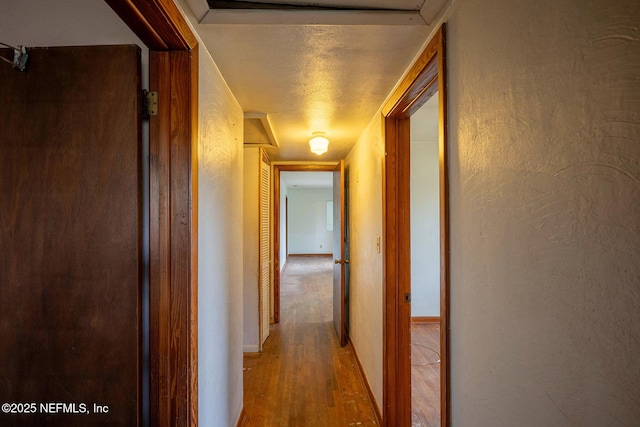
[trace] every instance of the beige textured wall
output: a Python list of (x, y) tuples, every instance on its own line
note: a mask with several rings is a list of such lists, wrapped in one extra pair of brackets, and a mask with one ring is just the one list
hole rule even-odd
[(372, 120), (347, 158), (346, 165), (349, 170), (349, 181), (350, 189), (349, 202), (350, 216), (349, 220), (351, 236), (350, 245), (350, 338), (361, 362), (368, 382), (375, 396), (378, 407), (382, 408), (382, 326), (382, 297), (383, 293), (382, 280), (382, 254), (376, 251), (376, 236), (382, 237), (382, 171), (383, 153), (382, 130), (382, 117), (379, 113)]
[[(446, 12), (449, 102), (451, 237), (451, 358), (453, 426), (539, 426), (544, 425), (617, 426), (636, 425), (640, 419), (640, 319), (640, 149), (640, 3), (634, 0), (596, 1), (459, 0)], [(382, 400), (382, 259), (375, 252), (374, 235), (381, 232), (381, 120), (376, 116), (347, 159), (352, 172), (352, 291), (351, 336), (379, 405)]]
[(198, 170), (199, 174), (198, 291), (198, 379), (199, 425), (235, 426), (242, 407), (243, 385), (242, 372), (243, 332), (243, 203), (243, 112), (232, 94), (205, 48), (200, 44), (200, 72)]
[(451, 355), (453, 426), (608, 426), (639, 425), (640, 416), (640, 235), (640, 3), (635, 0), (586, 1), (459, 0), (449, 17), (448, 32), (451, 228)]

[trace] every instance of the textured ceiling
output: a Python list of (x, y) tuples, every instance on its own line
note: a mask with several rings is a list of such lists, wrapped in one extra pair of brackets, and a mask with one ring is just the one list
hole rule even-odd
[[(206, 0), (175, 0), (195, 15), (192, 22), (244, 111), (268, 114), (270, 125), (280, 147), (267, 149), (273, 160), (319, 161), (336, 161), (346, 156), (378, 109), (422, 47), (433, 28), (426, 25), (341, 25), (255, 25), (199, 24), (195, 22), (208, 12)], [(66, 0), (55, 4), (38, 0), (10, 1), (6, 13), (0, 14), (0, 33), (4, 34), (2, 42), (32, 46), (72, 44), (79, 34), (95, 34), (91, 43), (131, 43), (130, 32), (103, 1)], [(366, 8), (392, 8), (420, 11), (421, 17), (428, 8), (434, 14), (443, 7), (443, 0), (397, 0), (318, 0), (313, 4), (344, 5)], [(328, 153), (318, 156), (309, 151), (308, 140), (314, 131), (324, 131), (330, 141)], [(305, 0), (290, 0), (298, 4), (306, 4)], [(118, 25), (123, 29), (114, 32), (111, 28)]]
[[(197, 24), (196, 29), (245, 113), (267, 113), (280, 148), (268, 148), (271, 160), (320, 161), (336, 161), (345, 157), (426, 41), (431, 28), (422, 21), (422, 25), (278, 25)], [(324, 132), (330, 141), (328, 153), (318, 156), (309, 151), (308, 141), (315, 130)], [(357, 6), (388, 6), (392, 1), (351, 1)], [(398, 1), (397, 6), (419, 8), (421, 1)], [(197, 4), (194, 10), (201, 9), (201, 0), (188, 0)]]

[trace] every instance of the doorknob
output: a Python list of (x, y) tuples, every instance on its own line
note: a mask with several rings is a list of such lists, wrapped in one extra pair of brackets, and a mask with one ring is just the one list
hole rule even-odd
[(343, 261), (341, 260), (336, 259), (335, 261), (334, 259), (334, 264), (343, 264)]

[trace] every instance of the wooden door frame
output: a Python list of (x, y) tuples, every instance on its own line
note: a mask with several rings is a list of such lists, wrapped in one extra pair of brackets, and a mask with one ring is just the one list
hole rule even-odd
[(274, 293), (273, 297), (274, 303), (274, 323), (279, 323), (280, 319), (280, 278), (281, 274), (280, 267), (280, 247), (281, 243), (280, 228), (280, 172), (285, 171), (310, 172), (331, 172), (335, 169), (336, 163), (318, 164), (280, 164), (274, 163), (273, 166), (273, 226), (274, 233), (273, 234), (274, 284)]
[(383, 202), (384, 250), (384, 275), (383, 390), (384, 426), (411, 426), (410, 304), (402, 302), (411, 289), (410, 260), (410, 116), (418, 109), (437, 91), (439, 98), (439, 155), (440, 207), (440, 285), (441, 425), (445, 427), (450, 426), (450, 409), (449, 296), (449, 214), (446, 111), (445, 28), (443, 24), (383, 108), (384, 121), (385, 149)]
[(149, 297), (150, 335), (150, 418), (151, 426), (196, 426), (198, 421), (197, 358), (197, 227), (198, 199), (197, 195), (198, 79), (198, 42), (182, 14), (172, 0), (104, 0), (108, 4), (150, 50), (150, 90), (159, 92), (159, 114), (150, 118), (150, 188), (149, 201), (150, 223), (150, 293)]

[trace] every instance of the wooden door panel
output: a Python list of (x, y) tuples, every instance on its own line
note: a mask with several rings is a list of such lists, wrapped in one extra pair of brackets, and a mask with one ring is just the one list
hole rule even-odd
[(334, 265), (333, 282), (333, 317), (334, 327), (337, 333), (340, 344), (343, 346), (347, 344), (347, 335), (345, 323), (345, 235), (344, 230), (345, 216), (344, 205), (345, 207), (344, 182), (344, 162), (342, 159), (333, 171), (333, 195), (334, 221), (333, 244)]
[[(6, 66), (0, 68), (0, 234), (0, 283), (3, 289), (0, 304), (0, 403), (36, 403), (35, 414), (0, 413), (0, 425), (104, 425), (133, 426), (139, 423), (140, 391), (141, 188), (140, 171), (140, 50), (134, 46), (88, 47), (31, 49), (27, 72), (19, 73)], [(96, 413), (94, 404), (108, 407), (108, 413)]]

